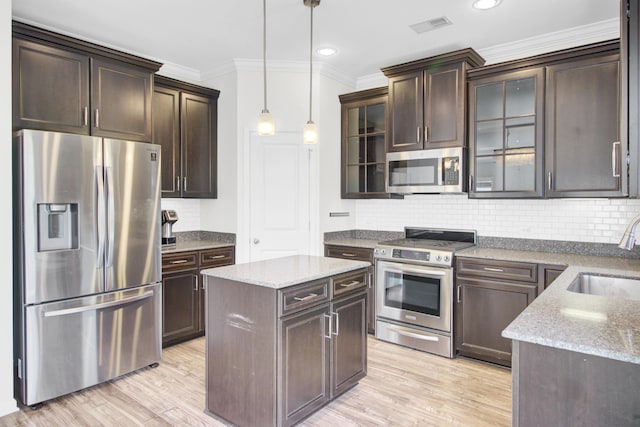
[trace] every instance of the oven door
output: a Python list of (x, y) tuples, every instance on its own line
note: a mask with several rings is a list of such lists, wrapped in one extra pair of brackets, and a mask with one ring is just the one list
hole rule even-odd
[(378, 317), (396, 320), (402, 322), (450, 333), (452, 328), (452, 302), (453, 280), (451, 268), (441, 268), (389, 261), (376, 261), (376, 272), (377, 302), (376, 313)]

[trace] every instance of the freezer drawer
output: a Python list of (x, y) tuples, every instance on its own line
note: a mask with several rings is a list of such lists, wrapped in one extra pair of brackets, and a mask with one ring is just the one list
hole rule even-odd
[(132, 289), (39, 305), (27, 306), (25, 310), (25, 326), (22, 345), (24, 350), (18, 363), (19, 377), (21, 388), (21, 399), (24, 404), (31, 405), (97, 384), (159, 361), (161, 357), (161, 283)]

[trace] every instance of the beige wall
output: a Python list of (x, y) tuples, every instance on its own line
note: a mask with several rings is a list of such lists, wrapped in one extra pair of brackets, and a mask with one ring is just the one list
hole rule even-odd
[[(13, 363), (12, 344), (12, 254), (11, 245), (12, 227), (11, 210), (5, 206), (0, 212), (0, 234), (2, 241), (0, 248), (0, 416), (16, 410), (16, 404), (13, 398), (13, 380), (12, 367)], [(4, 94), (0, 98), (0, 135), (2, 135), (0, 146), (0, 200), (11, 200), (12, 195), (11, 186), (11, 146), (10, 142), (11, 126), (11, 1), (0, 1), (0, 94)]]

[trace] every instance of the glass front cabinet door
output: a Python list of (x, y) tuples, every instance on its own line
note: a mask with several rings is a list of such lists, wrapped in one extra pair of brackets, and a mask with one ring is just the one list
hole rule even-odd
[(469, 144), (470, 148), (469, 169), (469, 198), (508, 198), (512, 197), (531, 198), (543, 196), (543, 134), (544, 76), (543, 67), (527, 70), (506, 73), (469, 81)]
[(342, 115), (341, 174), (341, 198), (385, 198), (389, 196), (385, 193), (385, 143), (387, 123), (387, 99), (388, 87), (357, 92), (340, 96)]

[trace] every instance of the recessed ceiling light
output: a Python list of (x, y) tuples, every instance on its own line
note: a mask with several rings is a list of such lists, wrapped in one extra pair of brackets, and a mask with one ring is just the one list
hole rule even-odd
[(501, 0), (475, 0), (472, 5), (475, 9), (481, 10), (485, 10), (493, 8), (497, 6), (501, 3)]
[(331, 56), (337, 53), (337, 49), (330, 47), (321, 47), (323, 48), (318, 48), (316, 52), (320, 55), (323, 56)]

